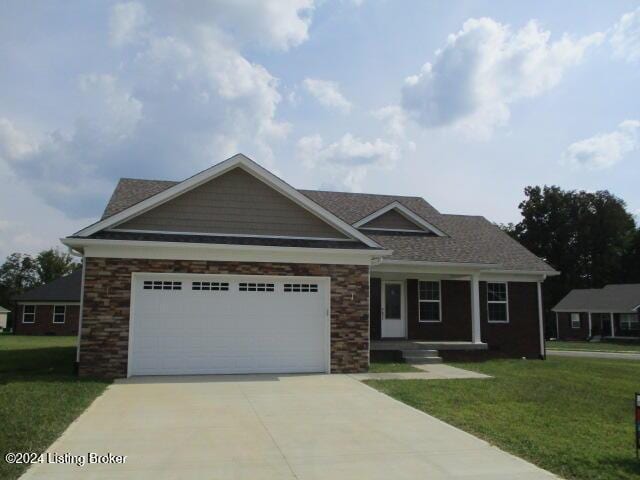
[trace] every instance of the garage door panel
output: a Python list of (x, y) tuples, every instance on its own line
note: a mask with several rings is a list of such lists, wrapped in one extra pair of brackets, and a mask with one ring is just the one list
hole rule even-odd
[[(134, 290), (130, 368), (130, 374), (251, 373), (269, 372), (274, 373), (327, 371), (328, 339), (327, 296), (328, 281), (290, 278), (219, 277), (188, 275), (170, 275), (158, 280), (146, 275), (134, 280)], [(200, 290), (214, 284), (218, 286), (225, 285), (227, 290)], [(249, 288), (273, 289), (273, 291), (241, 291)], [(163, 288), (146, 288), (150, 281)], [(194, 290), (193, 282), (197, 282), (198, 290)]]

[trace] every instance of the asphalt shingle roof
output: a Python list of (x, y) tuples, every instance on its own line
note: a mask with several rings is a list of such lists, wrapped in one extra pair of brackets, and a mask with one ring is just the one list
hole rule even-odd
[(17, 301), (35, 301), (40, 302), (53, 301), (57, 302), (62, 301), (68, 301), (79, 302), (81, 294), (81, 285), (82, 273), (81, 269), (77, 269), (72, 273), (66, 276), (57, 279), (51, 282), (34, 288), (14, 298)]
[[(352, 224), (393, 202), (399, 202), (445, 233), (445, 237), (417, 234), (392, 234), (388, 232), (367, 231), (366, 234), (385, 248), (395, 250), (391, 259), (414, 261), (493, 264), (499, 264), (498, 269), (530, 271), (545, 273), (553, 273), (553, 269), (541, 259), (534, 255), (482, 216), (451, 215), (442, 214), (421, 197), (306, 190), (298, 190), (303, 194), (334, 214), (347, 223)], [(179, 182), (122, 178), (118, 184), (103, 214), (103, 219), (115, 214), (178, 183)]]
[(575, 289), (569, 292), (552, 310), (555, 311), (571, 311), (578, 312), (582, 311), (603, 312), (633, 312), (640, 304), (640, 284), (610, 284), (601, 289)]

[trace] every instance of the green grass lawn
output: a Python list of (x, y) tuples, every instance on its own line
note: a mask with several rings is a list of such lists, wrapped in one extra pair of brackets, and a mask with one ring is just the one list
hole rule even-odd
[(640, 461), (635, 458), (634, 425), (634, 392), (640, 391), (640, 361), (553, 357), (545, 361), (505, 360), (494, 360), (483, 363), (461, 363), (455, 365), (491, 375), (493, 379), (435, 380), (401, 380), (367, 381), (368, 384), (404, 402), (465, 430), (533, 463), (568, 479), (593, 480), (640, 479)]
[(98, 380), (77, 379), (73, 371), (73, 364), (75, 357), (75, 337), (28, 336), (0, 335), (0, 455), (0, 479), (16, 479), (27, 467), (22, 465), (11, 465), (4, 462), (5, 452), (43, 452), (91, 402), (104, 391), (109, 382)]
[(629, 352), (640, 353), (640, 342), (616, 342), (612, 341), (598, 342), (574, 341), (546, 341), (546, 349), (565, 350), (595, 351), (614, 352)]
[(421, 371), (421, 370), (403, 362), (371, 362), (369, 368), (369, 372), (374, 373), (383, 373), (408, 372), (417, 372)]

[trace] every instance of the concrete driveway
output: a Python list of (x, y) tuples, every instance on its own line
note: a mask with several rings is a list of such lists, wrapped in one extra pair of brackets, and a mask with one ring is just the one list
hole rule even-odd
[(345, 375), (311, 375), (289, 376), (248, 376), (160, 377), (131, 379), (114, 384), (51, 446), (50, 452), (87, 456), (88, 452), (128, 456), (124, 464), (84, 465), (35, 464), (29, 469), (23, 479), (116, 479), (120, 478), (181, 479), (376, 479), (517, 479), (526, 480), (556, 478), (551, 475), (474, 437), (392, 399)]

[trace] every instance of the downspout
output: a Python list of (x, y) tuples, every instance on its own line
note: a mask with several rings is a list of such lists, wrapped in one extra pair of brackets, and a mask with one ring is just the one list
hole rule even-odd
[(85, 275), (86, 267), (86, 258), (83, 254), (82, 261), (81, 291), (80, 306), (79, 319), (77, 339), (76, 360), (76, 367), (79, 371), (80, 353), (82, 326), (83, 315), (84, 297)]
[(541, 359), (546, 359), (545, 343), (544, 336), (544, 325), (543, 316), (544, 318), (542, 307), (543, 309), (542, 302), (542, 297), (541, 280), (537, 284), (538, 304), (539, 324), (540, 346), (540, 353)]

